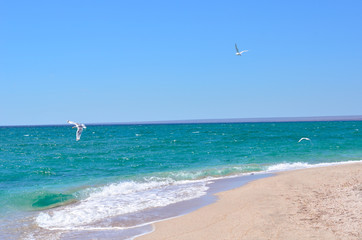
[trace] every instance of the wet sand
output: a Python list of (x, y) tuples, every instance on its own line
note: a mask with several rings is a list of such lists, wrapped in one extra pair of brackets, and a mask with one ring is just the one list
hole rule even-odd
[(215, 203), (204, 207), (194, 212), (175, 218), (155, 223), (153, 232), (135, 239), (140, 240), (185, 239), (206, 239), (210, 240), (231, 239), (296, 239), (362, 239), (362, 163), (355, 163), (335, 166), (306, 169), (279, 173), (275, 176), (254, 181), (242, 187), (217, 194), (219, 200)]

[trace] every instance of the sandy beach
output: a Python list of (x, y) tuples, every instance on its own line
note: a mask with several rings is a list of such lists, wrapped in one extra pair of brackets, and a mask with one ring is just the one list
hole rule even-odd
[(154, 224), (154, 232), (135, 239), (140, 240), (185, 239), (213, 239), (217, 240), (224, 239), (289, 239), (362, 239), (362, 163), (356, 163), (334, 166), (290, 171), (279, 173), (275, 176), (254, 181), (239, 188), (217, 194), (219, 199), (216, 203), (209, 205), (189, 214)]

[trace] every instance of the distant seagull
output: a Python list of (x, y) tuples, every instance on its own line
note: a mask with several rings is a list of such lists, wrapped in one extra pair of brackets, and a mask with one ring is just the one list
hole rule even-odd
[(71, 128), (75, 128), (75, 127), (77, 128), (76, 137), (76, 141), (80, 140), (81, 135), (84, 127), (85, 128), (87, 127), (83, 124), (76, 123), (72, 121), (69, 121), (68, 119), (67, 123), (76, 125)]
[(302, 137), (304, 138), (301, 138), (298, 142), (298, 143), (302, 141), (303, 140), (305, 140), (312, 141), (308, 138)]
[(237, 45), (236, 43), (235, 45), (236, 51), (236, 55), (241, 56), (242, 54), (243, 53), (248, 51), (249, 50), (244, 50), (239, 52)]

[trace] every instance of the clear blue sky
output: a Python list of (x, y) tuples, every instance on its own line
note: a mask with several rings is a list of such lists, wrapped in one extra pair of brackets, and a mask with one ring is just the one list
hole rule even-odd
[[(62, 124), (69, 120), (87, 123), (197, 119), (355, 115), (361, 115), (362, 93), (362, 1), (149, 1), (10, 1), (0, 0), (0, 125), (45, 124)], [(248, 49), (241, 57), (235, 55), (234, 43), (238, 43), (239, 50)]]

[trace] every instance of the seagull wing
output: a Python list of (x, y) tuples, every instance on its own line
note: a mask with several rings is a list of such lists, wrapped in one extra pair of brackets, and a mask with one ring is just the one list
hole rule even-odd
[(236, 52), (239, 52), (237, 45), (238, 44), (235, 44)]
[(80, 127), (77, 129), (76, 136), (76, 141), (80, 140), (80, 139), (83, 129), (84, 128)]
[(302, 138), (297, 142), (301, 142), (302, 140), (306, 140), (310, 141), (310, 139), (308, 138), (302, 137), (304, 138)]
[(67, 123), (76, 125), (76, 126), (80, 125), (78, 123), (71, 121), (68, 120)]

